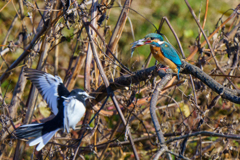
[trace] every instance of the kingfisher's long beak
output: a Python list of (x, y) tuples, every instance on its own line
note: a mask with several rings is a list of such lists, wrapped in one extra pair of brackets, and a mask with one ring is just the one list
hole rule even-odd
[(136, 48), (142, 46), (146, 44), (151, 43), (151, 41), (147, 40), (144, 38), (142, 39), (141, 39), (130, 44), (132, 45), (131, 50), (131, 58), (133, 54), (133, 53), (135, 49)]
[(149, 44), (153, 41), (151, 40), (146, 40), (144, 44), (144, 45)]

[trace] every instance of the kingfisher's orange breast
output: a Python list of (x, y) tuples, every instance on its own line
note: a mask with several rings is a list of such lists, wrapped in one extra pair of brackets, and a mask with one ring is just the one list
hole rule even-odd
[(161, 47), (156, 47), (150, 46), (151, 52), (155, 59), (161, 63), (162, 64), (166, 66), (170, 66), (168, 67), (170, 68), (176, 73), (178, 73), (177, 65), (175, 64), (170, 60), (165, 57), (162, 52), (160, 48)]
[(160, 63), (164, 63), (164, 58), (165, 58), (161, 51), (159, 47), (156, 47), (150, 46), (151, 52), (155, 59), (159, 61)]

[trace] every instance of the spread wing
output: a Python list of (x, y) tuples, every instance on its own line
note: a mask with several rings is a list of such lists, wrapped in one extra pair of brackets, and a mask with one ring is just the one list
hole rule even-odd
[(54, 114), (56, 115), (58, 112), (58, 97), (63, 96), (65, 96), (69, 94), (69, 92), (65, 86), (64, 86), (61, 78), (57, 76), (54, 77), (53, 75), (46, 73), (42, 71), (32, 69), (28, 68), (25, 68), (25, 75), (36, 87), (40, 93), (51, 109)]
[(165, 43), (161, 44), (161, 50), (165, 57), (169, 59), (179, 67), (180, 65), (181, 67), (182, 62), (181, 64), (181, 60), (177, 52), (172, 46), (172, 45), (167, 42), (163, 42)]

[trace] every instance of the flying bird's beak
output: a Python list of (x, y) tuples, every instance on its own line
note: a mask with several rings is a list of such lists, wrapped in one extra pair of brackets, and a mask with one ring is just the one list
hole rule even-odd
[(91, 96), (86, 97), (89, 99), (95, 99), (95, 97)]
[(146, 42), (149, 42), (144, 38), (142, 39), (141, 39), (130, 44), (132, 45), (131, 49), (131, 58), (135, 49), (136, 48), (142, 46), (146, 44)]

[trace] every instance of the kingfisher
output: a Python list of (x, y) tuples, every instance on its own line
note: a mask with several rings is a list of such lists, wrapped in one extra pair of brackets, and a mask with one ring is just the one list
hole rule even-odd
[(25, 75), (36, 87), (48, 105), (51, 109), (54, 115), (57, 115), (53, 119), (48, 121), (44, 123), (36, 123), (23, 125), (19, 127), (15, 130), (15, 135), (20, 139), (33, 138), (28, 141), (29, 146), (34, 146), (38, 144), (35, 150), (39, 151), (46, 145), (55, 134), (58, 130), (63, 129), (69, 133), (70, 128), (75, 129), (76, 125), (80, 120), (83, 116), (86, 110), (86, 106), (85, 101), (89, 98), (95, 98), (90, 96), (84, 91), (80, 89), (75, 89), (70, 92), (68, 90), (63, 84), (62, 79), (58, 76), (54, 76), (45, 72), (28, 68), (25, 69)]
[(181, 60), (177, 52), (172, 46), (172, 45), (162, 39), (164, 38), (159, 34), (155, 33), (151, 33), (147, 35), (144, 38), (132, 43), (133, 45), (131, 49), (131, 55), (132, 57), (135, 48), (138, 47), (148, 44), (150, 45), (151, 54), (153, 55), (153, 56), (159, 63), (169, 67), (170, 68), (177, 74), (179, 80), (180, 65), (181, 67), (182, 63)]

